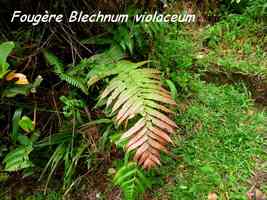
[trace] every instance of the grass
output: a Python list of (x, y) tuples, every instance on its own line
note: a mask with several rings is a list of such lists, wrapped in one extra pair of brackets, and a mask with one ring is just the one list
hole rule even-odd
[(181, 127), (180, 133), (183, 136), (175, 138), (177, 146), (173, 149), (173, 153), (182, 157), (181, 161), (177, 162), (167, 158), (160, 173), (168, 183), (162, 185), (164, 189), (155, 194), (155, 199), (165, 199), (161, 196), (167, 193), (168, 199), (178, 200), (190, 200), (195, 199), (202, 200), (206, 200), (209, 192), (216, 192), (220, 199), (225, 200), (229, 199), (234, 200), (238, 200), (247, 199), (246, 193), (249, 189), (250, 185), (248, 181), (254, 171), (257, 161), (266, 159), (266, 154), (263, 149), (264, 142), (264, 130), (266, 130), (266, 113), (256, 111), (248, 93), (242, 86), (217, 86), (213, 84), (207, 84), (202, 82), (198, 82), (199, 87), (191, 101), (187, 103), (185, 111), (178, 115), (177, 122)]
[[(261, 181), (261, 185), (254, 181), (255, 171), (259, 170), (265, 175), (267, 171), (266, 164), (266, 148), (267, 112), (255, 104), (247, 88), (246, 83), (239, 80), (232, 80), (229, 85), (227, 80), (212, 82), (213, 77), (208, 77), (209, 82), (201, 81), (198, 77), (206, 77), (215, 74), (223, 74), (225, 79), (234, 74), (240, 74), (245, 77), (258, 76), (266, 80), (267, 76), (267, 63), (265, 46), (266, 42), (266, 34), (263, 34), (264, 25), (245, 15), (231, 15), (215, 24), (204, 27), (200, 27), (198, 32), (193, 28), (185, 33), (183, 29), (179, 32), (185, 35), (178, 34), (177, 40), (190, 37), (187, 44), (183, 44), (189, 54), (184, 54), (179, 51), (179, 42), (176, 47), (168, 48), (168, 41), (158, 48), (163, 48), (165, 53), (160, 56), (162, 65), (171, 60), (173, 55), (189, 60), (187, 67), (183, 67), (183, 63), (179, 59), (170, 67), (170, 78), (175, 84), (182, 99), (178, 99), (179, 105), (179, 113), (176, 120), (180, 127), (179, 133), (173, 137), (177, 147), (172, 148), (173, 154), (182, 157), (178, 162), (165, 156), (163, 165), (156, 173), (158, 178), (154, 184), (153, 199), (189, 200), (195, 199), (200, 200), (206, 200), (210, 192), (215, 192), (220, 200), (247, 200), (246, 194), (253, 185), (257, 185), (263, 192), (267, 193), (267, 184)], [(244, 77), (243, 81), (248, 81)]]
[[(171, 147), (173, 154), (182, 157), (179, 161), (174, 160), (167, 156), (163, 156), (163, 165), (151, 173), (154, 187), (150, 192), (154, 196), (147, 199), (162, 200), (207, 200), (209, 192), (215, 192), (220, 200), (247, 200), (246, 194), (254, 183), (252, 177), (255, 171), (260, 170), (265, 174), (267, 170), (264, 163), (267, 157), (265, 146), (267, 112), (258, 108), (254, 103), (245, 83), (235, 80), (231, 81), (232, 84), (224, 84), (228, 81), (212, 83), (201, 81), (199, 77), (210, 76), (209, 72), (214, 72), (225, 75), (225, 80), (231, 74), (240, 74), (246, 77), (254, 76), (267, 77), (267, 66), (265, 49), (266, 37), (263, 33), (263, 23), (257, 22), (245, 15), (232, 15), (213, 25), (202, 27), (197, 31), (193, 28), (184, 27), (180, 29), (176, 27), (171, 27), (164, 36), (160, 35), (155, 41), (153, 50), (149, 58), (158, 61), (165, 74), (176, 85), (180, 99), (176, 100), (179, 102), (178, 114), (176, 121), (180, 128), (178, 134), (172, 137), (176, 143), (175, 148)], [(267, 183), (258, 185), (263, 192), (267, 192)]]
[(265, 49), (267, 38), (264, 32), (264, 24), (260, 22), (255, 23), (255, 21), (244, 15), (232, 15), (212, 26), (206, 27), (199, 35), (200, 46), (199, 53), (196, 57), (197, 59), (196, 64), (205, 71), (217, 71), (225, 73), (237, 73), (245, 75), (251, 75), (267, 77), (267, 55)]

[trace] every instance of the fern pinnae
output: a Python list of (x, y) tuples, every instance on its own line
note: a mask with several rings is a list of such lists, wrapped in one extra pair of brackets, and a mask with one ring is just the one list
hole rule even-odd
[(122, 134), (120, 141), (128, 140), (125, 148), (127, 152), (131, 151), (135, 151), (134, 160), (145, 168), (150, 168), (156, 165), (160, 165), (160, 151), (168, 152), (165, 146), (168, 143), (172, 143), (169, 134), (174, 133), (177, 127), (175, 123), (167, 116), (174, 113), (165, 105), (176, 105), (176, 102), (172, 98), (170, 92), (163, 88), (160, 79), (160, 73), (158, 70), (149, 68), (139, 68), (146, 62), (132, 63), (128, 61), (120, 61), (115, 68), (119, 74), (110, 81), (110, 83), (101, 95), (101, 99), (106, 99), (106, 103), (107, 107), (111, 107), (112, 113), (116, 113), (115, 121), (119, 125), (123, 123), (127, 124), (129, 120), (137, 116), (141, 117), (136, 122), (129, 130)]
[(128, 138), (132, 136), (135, 132), (139, 130), (143, 127), (145, 126), (145, 122), (144, 118), (140, 118), (138, 122), (135, 122), (137, 123), (126, 132), (121, 136), (120, 140), (123, 140)]
[(86, 94), (88, 94), (88, 91), (86, 85), (84, 81), (78, 78), (74, 77), (74, 75), (68, 74), (68, 73), (64, 71), (64, 66), (60, 59), (50, 52), (46, 51), (44, 51), (44, 55), (49, 64), (50, 64), (54, 67), (54, 71), (60, 78), (60, 79), (65, 81), (71, 85), (75, 87), (80, 89), (81, 90)]
[(124, 87), (124, 85), (122, 81), (118, 79), (114, 79), (110, 81), (110, 83), (105, 89), (100, 96), (100, 99), (104, 99), (106, 97), (117, 88), (120, 87)]
[(81, 80), (77, 78), (71, 76), (63, 72), (59, 73), (61, 74), (58, 74), (61, 79), (67, 82), (71, 85), (82, 90), (85, 94), (88, 94), (88, 92), (84, 82)]
[(117, 172), (113, 180), (114, 184), (120, 186), (124, 194), (125, 199), (129, 200), (133, 200), (140, 194), (144, 192), (146, 188), (149, 188), (151, 184), (150, 184), (149, 180), (145, 177), (142, 171), (138, 168), (137, 164), (133, 162), (128, 162), (130, 163), (125, 163)]

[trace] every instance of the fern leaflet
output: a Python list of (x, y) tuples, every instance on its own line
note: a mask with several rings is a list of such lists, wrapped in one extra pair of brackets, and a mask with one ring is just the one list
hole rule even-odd
[(125, 199), (130, 200), (134, 200), (139, 194), (144, 193), (145, 189), (149, 187), (151, 185), (149, 181), (144, 175), (142, 171), (138, 167), (136, 163), (132, 162), (130, 162), (125, 165), (119, 169), (115, 176), (113, 180), (114, 184), (120, 186), (120, 187), (123, 191)]
[(70, 75), (70, 74), (64, 71), (63, 63), (53, 54), (50, 52), (44, 51), (44, 54), (46, 59), (49, 63), (50, 64), (54, 66), (54, 70), (56, 74), (60, 77), (60, 79), (65, 81), (71, 85), (75, 87), (80, 89), (81, 90), (86, 94), (88, 94), (87, 88), (84, 80), (76, 77), (73, 76), (75, 75)]

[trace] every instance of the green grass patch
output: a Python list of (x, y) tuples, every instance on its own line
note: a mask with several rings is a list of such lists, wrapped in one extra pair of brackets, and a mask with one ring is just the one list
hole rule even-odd
[(265, 33), (265, 27), (262, 22), (258, 22), (245, 15), (232, 15), (212, 26), (207, 26), (199, 35), (199, 42), (201, 43), (199, 53), (196, 57), (196, 65), (205, 71), (214, 71), (226, 73), (238, 73), (246, 75), (254, 75), (267, 77), (267, 56), (265, 49), (267, 42), (267, 37)]
[[(248, 180), (251, 176), (256, 164), (257, 160), (261, 160), (266, 159), (266, 154), (263, 149), (264, 142), (264, 138), (263, 134), (266, 129), (266, 113), (256, 111), (247, 91), (241, 86), (219, 86), (198, 82), (199, 87), (197, 92), (191, 101), (186, 110), (177, 117), (177, 122), (181, 127), (180, 132), (184, 134), (176, 139), (177, 146), (174, 148), (173, 153), (182, 157), (181, 161), (176, 162), (169, 158), (166, 159), (160, 174), (165, 177), (165, 184), (162, 184), (165, 191), (171, 199), (188, 200), (196, 199), (201, 200), (206, 200), (209, 192), (216, 192), (220, 199), (224, 199), (239, 200), (246, 199), (246, 193), (249, 188)], [(160, 191), (161, 192), (154, 195), (160, 200), (164, 192)]]

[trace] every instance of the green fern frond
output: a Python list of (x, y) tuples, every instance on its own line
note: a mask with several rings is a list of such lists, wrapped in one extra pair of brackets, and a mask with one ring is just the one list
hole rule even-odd
[(120, 60), (125, 56), (124, 54), (119, 47), (115, 45), (109, 49), (101, 53), (96, 54), (87, 59), (85, 59), (80, 63), (88, 63), (88, 62), (92, 64), (92, 63), (99, 64), (106, 64), (115, 63), (119, 60)]
[(96, 82), (105, 78), (112, 75), (116, 75), (123, 72), (127, 72), (137, 68), (145, 64), (150, 61), (144, 61), (137, 63), (133, 63), (129, 61), (125, 60), (120, 60), (122, 61), (116, 61), (118, 62), (107, 65), (103, 64), (104, 65), (99, 65), (91, 70), (88, 75), (89, 80), (88, 83), (88, 87), (89, 87), (96, 83)]
[(13, 150), (7, 154), (3, 161), (3, 162), (5, 165), (5, 171), (16, 171), (27, 168), (33, 166), (33, 165), (29, 158), (29, 155), (33, 149), (31, 146), (22, 146)]
[(168, 143), (173, 143), (168, 134), (174, 133), (177, 126), (169, 117), (168, 115), (174, 113), (165, 105), (176, 105), (176, 102), (172, 98), (170, 92), (163, 88), (160, 79), (160, 73), (157, 69), (143, 68), (139, 68), (147, 62), (134, 63), (127, 61), (119, 61), (110, 73), (105, 75), (117, 75), (111, 80), (109, 84), (100, 96), (100, 101), (106, 100), (106, 105), (111, 108), (112, 113), (116, 114), (115, 120), (118, 125), (124, 123), (127, 125), (129, 120), (136, 118), (136, 123), (131, 128), (122, 135), (120, 141), (128, 140), (126, 147), (127, 152), (136, 150), (134, 160), (144, 167), (148, 169), (156, 165), (160, 165), (160, 151), (168, 152), (165, 146)]
[(55, 73), (60, 77), (60, 79), (65, 81), (71, 85), (75, 87), (80, 89), (81, 90), (86, 94), (88, 94), (87, 88), (84, 79), (79, 79), (81, 78), (73, 77), (76, 75), (72, 75), (64, 71), (64, 66), (62, 62), (56, 56), (50, 52), (44, 51), (44, 55), (46, 59), (54, 68)]
[[(120, 60), (125, 56), (119, 47), (115, 46), (113, 46), (113, 47), (101, 53), (96, 54), (88, 58), (84, 59), (82, 59), (80, 63), (71, 70), (70, 74), (73, 75), (81, 72), (85, 72), (86, 76), (86, 80), (88, 80), (90, 78), (90, 74), (92, 73), (92, 70), (97, 70), (100, 68), (104, 68), (101, 66), (105, 66), (107, 68), (113, 64)], [(88, 74), (88, 70), (90, 70), (91, 73)]]
[(120, 187), (123, 191), (125, 199), (129, 200), (133, 200), (137, 198), (141, 193), (144, 193), (145, 189), (150, 187), (151, 185), (149, 181), (144, 175), (141, 169), (139, 169), (137, 164), (133, 162), (130, 162), (125, 165), (118, 170), (113, 180), (114, 184), (120, 186)]
[(71, 85), (77, 88), (78, 88), (83, 91), (83, 93), (87, 94), (88, 95), (87, 87), (86, 86), (85, 81), (82, 80), (84, 79), (77, 78), (69, 75), (65, 73), (60, 73), (59, 75), (60, 79), (65, 81)]

